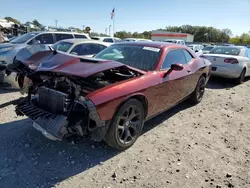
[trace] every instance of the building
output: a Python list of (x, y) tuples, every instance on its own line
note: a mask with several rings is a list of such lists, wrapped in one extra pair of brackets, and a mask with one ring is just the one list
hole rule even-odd
[(194, 35), (193, 35), (186, 33), (171, 32), (165, 31), (154, 31), (156, 30), (152, 31), (151, 39), (155, 41), (163, 41), (171, 39), (182, 40), (184, 40), (186, 42), (193, 42), (194, 38)]
[(4, 30), (2, 29), (8, 29), (12, 28), (15, 24), (14, 22), (8, 22), (7, 20), (3, 19), (0, 18), (0, 29)]

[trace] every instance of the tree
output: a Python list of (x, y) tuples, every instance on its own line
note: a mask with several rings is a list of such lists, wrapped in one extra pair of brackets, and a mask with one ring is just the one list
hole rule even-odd
[(20, 24), (20, 20), (19, 22), (17, 19), (10, 17), (4, 17), (4, 19), (10, 22), (14, 22), (16, 24)]
[(42, 26), (42, 24), (40, 24), (35, 18), (32, 22), (33, 24), (39, 28), (43, 27)]

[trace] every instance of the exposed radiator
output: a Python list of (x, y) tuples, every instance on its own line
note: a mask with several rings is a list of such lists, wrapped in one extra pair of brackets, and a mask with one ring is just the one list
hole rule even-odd
[(58, 91), (48, 88), (44, 87), (40, 87), (38, 93), (38, 103), (37, 105), (42, 109), (52, 113), (57, 114), (63, 113), (64, 108), (65, 106), (65, 102), (68, 96), (68, 95), (62, 92)]

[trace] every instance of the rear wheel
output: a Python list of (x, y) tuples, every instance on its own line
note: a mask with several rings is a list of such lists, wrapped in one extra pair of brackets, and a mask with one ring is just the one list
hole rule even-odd
[(105, 140), (110, 146), (120, 150), (124, 150), (132, 146), (140, 135), (143, 127), (144, 121), (144, 112), (143, 105), (138, 100), (134, 99), (130, 99), (122, 105), (118, 110), (113, 118), (108, 131), (105, 137)]
[(245, 79), (246, 69), (244, 68), (241, 73), (239, 77), (236, 79), (236, 83), (238, 84), (242, 84), (243, 83)]
[(194, 92), (191, 94), (190, 98), (190, 102), (193, 104), (197, 104), (202, 100), (205, 90), (206, 78), (203, 76), (202, 75), (198, 81), (197, 85)]

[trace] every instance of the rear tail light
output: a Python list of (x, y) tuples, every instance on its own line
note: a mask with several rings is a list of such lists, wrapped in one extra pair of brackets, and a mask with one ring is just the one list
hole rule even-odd
[(233, 64), (238, 64), (239, 62), (237, 59), (233, 58), (228, 58), (223, 60), (225, 61), (223, 62)]

